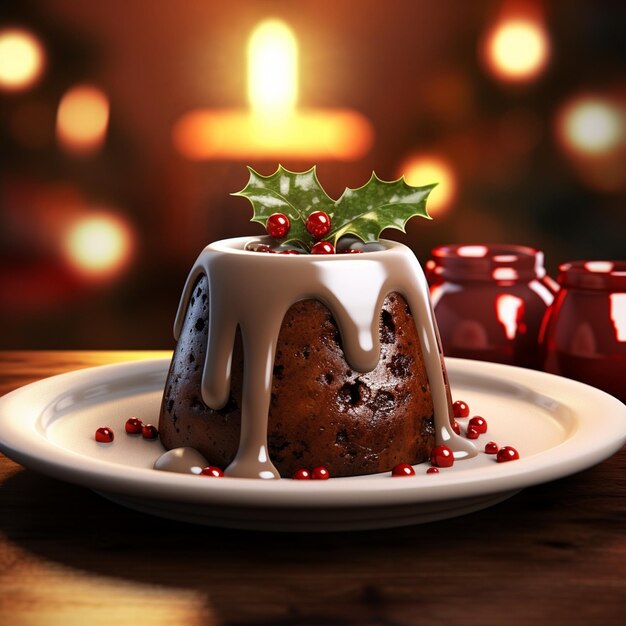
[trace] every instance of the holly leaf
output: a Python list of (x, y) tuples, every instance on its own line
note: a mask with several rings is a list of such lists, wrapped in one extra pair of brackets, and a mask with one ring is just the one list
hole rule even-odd
[(431, 219), (426, 209), (426, 199), (436, 184), (432, 184), (419, 187), (408, 185), (403, 177), (395, 181), (383, 181), (373, 173), (369, 181), (364, 185), (356, 189), (346, 188), (342, 195), (335, 203), (332, 220), (332, 229), (327, 237), (336, 245), (338, 239), (344, 235), (351, 234), (366, 242), (378, 241), (381, 232), (388, 227), (405, 232), (406, 223), (415, 216)]
[(326, 193), (321, 186), (317, 178), (315, 166), (307, 171), (299, 173), (292, 172), (279, 165), (275, 173), (268, 176), (262, 176), (249, 167), (250, 177), (246, 186), (240, 191), (231, 195), (246, 197), (251, 203), (253, 207), (253, 216), (250, 220), (265, 225), (270, 215), (277, 212), (285, 214), (289, 218), (291, 225), (289, 232), (282, 243), (294, 241), (300, 242), (309, 249), (313, 243), (313, 238), (306, 230), (306, 220), (311, 212), (321, 210), (332, 216), (334, 202)]

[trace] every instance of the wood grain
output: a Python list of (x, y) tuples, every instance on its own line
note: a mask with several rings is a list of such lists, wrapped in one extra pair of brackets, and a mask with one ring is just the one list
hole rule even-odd
[[(444, 522), (383, 531), (299, 535), (238, 531), (191, 526), (145, 516), (113, 504), (87, 490), (36, 474), (0, 455), (0, 624), (22, 625), (123, 624), (251, 626), (300, 626), (357, 624), (361, 626), (390, 626), (464, 624), (472, 626), (541, 624), (581, 626), (623, 624), (626, 603), (626, 451), (622, 451), (607, 461), (575, 476), (530, 489), (491, 509)], [(83, 367), (168, 354), (131, 352), (8, 352), (0, 355), (0, 394), (45, 376)]]

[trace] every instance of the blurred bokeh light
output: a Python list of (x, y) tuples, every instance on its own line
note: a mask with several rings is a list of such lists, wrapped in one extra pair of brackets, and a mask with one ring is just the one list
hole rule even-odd
[(250, 36), (247, 53), (248, 73), (248, 99), (252, 111), (262, 116), (289, 115), (296, 106), (298, 94), (298, 45), (292, 30), (284, 22), (277, 20), (267, 20), (258, 25)]
[(86, 216), (78, 219), (69, 227), (64, 239), (65, 254), (72, 266), (80, 273), (93, 278), (109, 278), (123, 269), (130, 259), (132, 251), (132, 232), (127, 223), (117, 215), (107, 212), (99, 214)]
[(60, 144), (67, 152), (79, 154), (88, 154), (98, 151), (105, 141), (109, 119), (109, 103), (107, 97), (99, 88), (89, 85), (78, 85), (68, 90), (63, 96), (58, 107), (57, 118), (57, 136)]
[(411, 185), (419, 186), (437, 182), (437, 186), (430, 193), (427, 204), (429, 214), (433, 217), (440, 216), (449, 209), (455, 197), (457, 184), (453, 167), (450, 162), (441, 156), (428, 154), (415, 154), (402, 163), (399, 174), (404, 176), (407, 183)]
[(549, 59), (550, 47), (548, 35), (539, 19), (528, 16), (518, 16), (514, 15), (502, 18), (489, 33), (486, 40), (485, 49), (486, 61), (491, 72), (500, 79), (514, 81), (528, 81), (541, 73)]
[(11, 91), (23, 90), (33, 85), (39, 78), (44, 68), (45, 56), (43, 48), (39, 40), (30, 32), (20, 29), (0, 30), (0, 89)]

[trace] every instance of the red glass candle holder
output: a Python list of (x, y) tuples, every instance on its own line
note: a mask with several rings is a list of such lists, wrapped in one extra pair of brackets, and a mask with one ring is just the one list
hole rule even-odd
[(483, 360), (534, 368), (542, 366), (538, 340), (542, 319), (558, 288), (555, 282), (547, 276), (543, 263), (543, 253), (533, 248), (513, 245), (463, 245), (442, 245), (432, 250), (432, 258), (426, 266), (433, 304), (445, 355)]
[(576, 379), (602, 389), (626, 403), (626, 261), (578, 261), (561, 265), (558, 279), (561, 289), (545, 317), (542, 335), (544, 369), (549, 372)]

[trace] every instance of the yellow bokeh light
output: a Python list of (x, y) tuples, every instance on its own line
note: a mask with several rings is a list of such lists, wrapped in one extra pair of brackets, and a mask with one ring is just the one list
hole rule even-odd
[(133, 242), (132, 232), (127, 224), (119, 216), (107, 213), (79, 218), (67, 231), (64, 243), (66, 256), (74, 268), (81, 273), (93, 277), (105, 277), (115, 274), (124, 267), (129, 260), (132, 252)]
[(623, 106), (606, 98), (599, 96), (583, 96), (568, 104), (562, 109), (557, 118), (557, 131), (561, 142), (567, 149), (582, 156), (590, 156), (606, 154), (618, 148), (624, 141), (626, 137), (626, 113)]
[(429, 214), (433, 216), (442, 214), (448, 210), (456, 194), (457, 185), (455, 172), (451, 164), (445, 159), (437, 155), (422, 154), (424, 155), (415, 155), (406, 160), (400, 171), (400, 175), (404, 175), (406, 182), (411, 185), (418, 186), (437, 183), (437, 185), (430, 194), (427, 201), (427, 207)]
[(109, 101), (105, 94), (96, 87), (88, 85), (79, 85), (68, 90), (62, 98), (58, 108), (56, 129), (59, 142), (67, 151), (80, 154), (86, 154), (96, 152), (102, 145), (106, 136), (109, 119)]
[(498, 77), (505, 80), (518, 81), (525, 81), (536, 77), (546, 66), (550, 52), (550, 44), (548, 36), (541, 21), (527, 17), (512, 17), (504, 19), (496, 25), (488, 35), (486, 43), (486, 59), (489, 69)]
[(27, 31), (19, 29), (7, 29), (0, 32), (0, 89), (9, 90), (20, 90), (25, 89), (33, 85), (41, 75), (43, 70), (45, 57), (42, 45), (34, 35)]
[(259, 24), (250, 37), (248, 45), (248, 99), (253, 112), (263, 115), (283, 115), (294, 109), (297, 101), (298, 79), (298, 47), (296, 39), (292, 31), (284, 22), (277, 20), (267, 20)]

